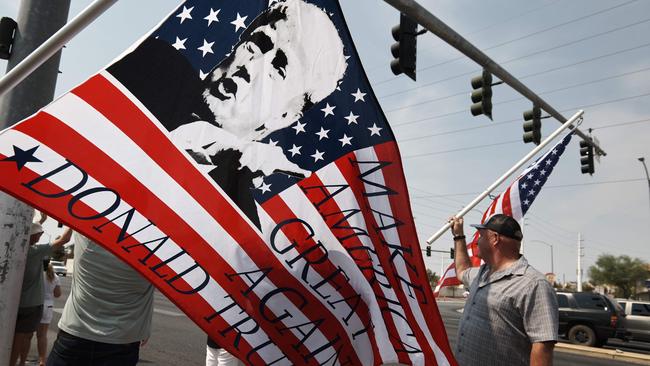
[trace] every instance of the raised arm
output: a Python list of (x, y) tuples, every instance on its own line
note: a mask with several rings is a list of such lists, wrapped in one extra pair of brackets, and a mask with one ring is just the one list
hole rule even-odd
[(454, 238), (455, 258), (454, 260), (456, 273), (456, 277), (461, 281), (464, 273), (467, 269), (471, 267), (471, 264), (466, 245), (466, 240), (464, 236), (464, 230), (463, 226), (464, 222), (463, 218), (452, 217), (448, 220), (451, 225), (451, 231)]
[(72, 234), (72, 229), (68, 227), (67, 227), (59, 238), (55, 239), (52, 243), (52, 248), (55, 249), (60, 247), (69, 242)]

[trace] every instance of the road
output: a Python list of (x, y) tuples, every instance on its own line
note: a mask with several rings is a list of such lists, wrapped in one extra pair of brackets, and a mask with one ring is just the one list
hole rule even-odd
[[(203, 365), (205, 357), (205, 347), (206, 335), (196, 326), (172, 303), (161, 294), (156, 291), (154, 305), (154, 313), (151, 338), (141, 350), (139, 365), (161, 365), (170, 366)], [(598, 366), (612, 366), (635, 365), (634, 363), (602, 359), (593, 357), (588, 354), (575, 354), (556, 351), (554, 358), (554, 365), (559, 366), (589, 365)], [(452, 348), (454, 344), (460, 317), (459, 309), (463, 307), (463, 302), (440, 302), (439, 307)], [(49, 350), (56, 336), (57, 326), (64, 303), (70, 290), (71, 277), (61, 277), (62, 289), (62, 295), (59, 299), (55, 299), (55, 311), (53, 320), (50, 327), (48, 338), (50, 345)], [(637, 344), (635, 350), (624, 349), (628, 351), (644, 352), (650, 355), (650, 344)], [(37, 358), (36, 347), (34, 338), (28, 360), (33, 360)], [(619, 345), (613, 344), (608, 347), (622, 348)]]

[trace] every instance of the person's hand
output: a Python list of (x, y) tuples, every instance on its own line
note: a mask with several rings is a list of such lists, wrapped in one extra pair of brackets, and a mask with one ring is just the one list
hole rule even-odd
[(251, 142), (246, 144), (239, 150), (242, 154), (240, 161), (241, 167), (246, 166), (254, 173), (258, 171), (267, 176), (277, 172), (289, 173), (293, 175), (304, 177), (310, 176), (311, 172), (303, 169), (288, 160), (281, 147), (259, 142)]
[(462, 217), (458, 218), (460, 217), (451, 216), (448, 221), (450, 224), (452, 235), (457, 236), (464, 235), (464, 229), (463, 227), (464, 221)]

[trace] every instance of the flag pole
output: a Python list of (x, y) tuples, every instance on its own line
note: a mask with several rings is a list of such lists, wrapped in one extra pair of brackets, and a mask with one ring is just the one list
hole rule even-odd
[(57, 52), (78, 33), (90, 24), (119, 0), (96, 0), (69, 22), (36, 49), (21, 62), (4, 76), (0, 81), (0, 96), (9, 91), (28, 76)]
[[(535, 155), (563, 131), (583, 116), (584, 110), (579, 110), (560, 127), (556, 130), (524, 157), (499, 178), (482, 193), (454, 216), (458, 217), (462, 217), (477, 205), (495, 189)], [(430, 245), (450, 228), (450, 224), (446, 223), (441, 229), (425, 241)], [(572, 129), (576, 128), (574, 125)]]

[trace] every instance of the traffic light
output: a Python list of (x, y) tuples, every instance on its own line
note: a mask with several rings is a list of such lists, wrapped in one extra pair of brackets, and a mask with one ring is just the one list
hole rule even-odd
[(471, 99), (473, 103), (470, 109), (472, 115), (477, 116), (483, 114), (492, 120), (492, 75), (487, 71), (483, 69), (482, 75), (471, 78), (471, 85), (473, 89), (471, 95)]
[(15, 31), (17, 27), (17, 23), (13, 19), (6, 17), (2, 17), (0, 20), (0, 59), (9, 59), (14, 38)]
[(523, 117), (525, 121), (523, 125), (523, 139), (524, 143), (528, 143), (532, 142), (539, 146), (541, 139), (541, 110), (538, 106), (533, 106), (533, 109), (523, 112)]
[(453, 259), (455, 258), (455, 250), (454, 248), (450, 248), (450, 258)]
[(427, 257), (431, 257), (431, 255), (432, 251), (430, 246), (427, 246), (425, 250), (426, 255)]
[(588, 141), (582, 140), (580, 142), (580, 154), (581, 170), (582, 174), (588, 174), (593, 175), (594, 171), (594, 148)]
[(392, 27), (392, 35), (396, 43), (391, 45), (391, 53), (395, 59), (391, 61), (390, 65), (392, 72), (396, 75), (404, 73), (415, 81), (416, 79), (416, 63), (417, 41), (417, 31), (418, 23), (411, 19), (401, 12), (400, 17), (400, 24)]

